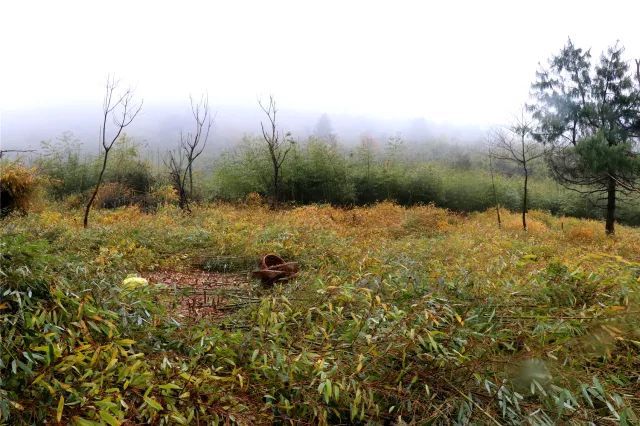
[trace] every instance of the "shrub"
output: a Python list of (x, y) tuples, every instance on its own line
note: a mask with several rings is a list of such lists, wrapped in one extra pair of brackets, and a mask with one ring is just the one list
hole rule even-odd
[(134, 192), (140, 194), (146, 194), (150, 192), (155, 182), (148, 165), (146, 163), (139, 161), (132, 161), (133, 159), (128, 160), (130, 161), (121, 161), (119, 165), (114, 164), (108, 171), (106, 177), (106, 181), (119, 183), (130, 189)]
[(249, 207), (255, 207), (259, 206), (266, 205), (266, 200), (259, 194), (255, 192), (249, 192), (251, 193), (247, 194), (244, 200), (244, 204)]
[(603, 238), (604, 234), (601, 229), (598, 223), (594, 222), (584, 222), (575, 224), (569, 228), (566, 234), (568, 239), (575, 242), (584, 243), (593, 242), (594, 240)]
[(445, 210), (437, 208), (431, 204), (431, 205), (416, 207), (408, 211), (403, 226), (407, 231), (419, 233), (423, 235), (436, 235), (445, 232), (450, 229), (456, 218)]
[(71, 194), (81, 194), (93, 187), (96, 183), (98, 163), (88, 156), (82, 155), (81, 142), (69, 132), (64, 132), (55, 142), (49, 141), (42, 142), (43, 155), (38, 159), (36, 163), (40, 173), (48, 178), (46, 188), (49, 195), (56, 200), (61, 200)]
[(176, 190), (174, 186), (170, 184), (162, 184), (153, 186), (151, 190), (150, 195), (158, 204), (174, 204), (178, 202), (178, 195)]
[(115, 208), (134, 204), (134, 192), (129, 188), (121, 183), (113, 182), (106, 182), (100, 187), (94, 203), (95, 206), (101, 208)]
[(14, 211), (19, 211), (26, 214), (34, 200), (39, 179), (36, 174), (35, 169), (26, 167), (17, 163), (12, 163), (0, 166), (0, 216), (4, 216)]

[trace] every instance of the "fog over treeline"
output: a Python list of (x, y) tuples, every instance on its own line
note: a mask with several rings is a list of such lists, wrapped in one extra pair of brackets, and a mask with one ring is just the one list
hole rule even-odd
[[(342, 146), (353, 146), (366, 136), (382, 142), (393, 136), (400, 136), (408, 145), (436, 140), (462, 144), (473, 144), (481, 140), (486, 133), (487, 127), (457, 125), (436, 122), (420, 117), (401, 119), (391, 119), (369, 115), (354, 115), (307, 110), (303, 111), (287, 109), (286, 105), (279, 105), (279, 117), (283, 127), (290, 131), (296, 140), (302, 141), (317, 133), (319, 126), (331, 131)], [(39, 149), (42, 141), (54, 141), (65, 132), (71, 132), (90, 154), (97, 151), (100, 116), (100, 105), (98, 100), (95, 105), (80, 105), (60, 107), (46, 107), (2, 112), (0, 139), (3, 149)], [(183, 104), (144, 105), (139, 116), (126, 133), (136, 141), (150, 151), (173, 149), (179, 138), (180, 130), (189, 131), (192, 125), (192, 115), (187, 101)], [(260, 135), (260, 122), (265, 119), (256, 102), (256, 106), (216, 106), (214, 97), (210, 95), (215, 120), (211, 143), (207, 149), (210, 154), (233, 146), (246, 135)]]

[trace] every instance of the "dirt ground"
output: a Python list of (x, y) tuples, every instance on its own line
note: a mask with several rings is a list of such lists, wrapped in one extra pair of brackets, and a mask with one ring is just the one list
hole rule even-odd
[(228, 273), (210, 272), (199, 270), (190, 271), (152, 271), (143, 275), (152, 284), (166, 286), (168, 308), (175, 312), (176, 316), (184, 320), (199, 320), (203, 318), (219, 318), (233, 310), (254, 302), (255, 298), (251, 297), (252, 290), (250, 281), (247, 273)]

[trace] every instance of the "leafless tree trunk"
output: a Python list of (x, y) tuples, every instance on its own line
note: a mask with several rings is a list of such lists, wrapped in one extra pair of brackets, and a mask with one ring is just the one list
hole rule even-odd
[(494, 198), (495, 208), (496, 210), (498, 227), (500, 228), (501, 226), (501, 222), (500, 207), (496, 189), (494, 177), (493, 162), (492, 156), (490, 154), (489, 157), (489, 165), (492, 185), (492, 189)]
[(195, 121), (195, 128), (194, 132), (180, 133), (180, 142), (181, 148), (184, 152), (186, 161), (186, 169), (189, 180), (189, 197), (194, 198), (193, 185), (193, 163), (202, 153), (205, 149), (213, 122), (210, 112), (208, 95), (203, 95), (196, 104), (191, 96), (190, 99), (192, 114)]
[(521, 212), (523, 229), (526, 231), (527, 227), (526, 215), (528, 211), (528, 182), (530, 162), (543, 156), (544, 152), (539, 145), (530, 139), (532, 128), (531, 122), (525, 116), (523, 111), (521, 118), (516, 120), (514, 124), (507, 129), (507, 132), (501, 131), (495, 132), (491, 149), (490, 156), (494, 159), (507, 161), (515, 163), (522, 169), (524, 177), (523, 186), (523, 195)]
[[(100, 140), (103, 150), (104, 148), (102, 167), (94, 190), (87, 204), (85, 209), (83, 222), (84, 228), (88, 228), (88, 221), (90, 210), (96, 197), (103, 179), (107, 164), (109, 154), (115, 143), (122, 133), (123, 129), (130, 125), (142, 108), (143, 102), (137, 103), (133, 101), (133, 91), (130, 87), (123, 91), (118, 95), (115, 93), (120, 83), (111, 76), (107, 77), (105, 95), (103, 103), (103, 118), (100, 133)], [(113, 137), (107, 137), (107, 122), (110, 116), (115, 127), (115, 131)]]
[(276, 118), (277, 110), (274, 98), (270, 95), (267, 107), (259, 100), (259, 105), (268, 118), (267, 129), (265, 129), (265, 125), (261, 121), (261, 126), (263, 138), (267, 146), (273, 170), (273, 193), (272, 208), (277, 208), (279, 199), (279, 189), (282, 165), (293, 146), (294, 142), (289, 131), (283, 134), (278, 130)]
[(192, 114), (195, 121), (195, 130), (192, 132), (180, 133), (180, 145), (176, 151), (169, 151), (168, 155), (164, 162), (168, 169), (172, 184), (178, 193), (179, 199), (179, 207), (185, 211), (190, 211), (189, 202), (194, 197), (193, 182), (193, 163), (203, 152), (209, 138), (211, 128), (213, 124), (213, 118), (211, 117), (208, 99), (208, 95), (203, 95), (197, 103), (190, 96), (190, 101)]
[(184, 163), (185, 159), (182, 149), (178, 149), (174, 152), (170, 150), (167, 157), (164, 161), (165, 165), (169, 168), (169, 173), (171, 181), (179, 196), (179, 207), (184, 211), (190, 212), (189, 201), (186, 189), (186, 182), (188, 174), (188, 166), (185, 167)]

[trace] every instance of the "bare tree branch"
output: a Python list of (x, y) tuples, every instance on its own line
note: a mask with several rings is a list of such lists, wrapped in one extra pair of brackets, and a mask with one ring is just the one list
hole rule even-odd
[(6, 150), (0, 150), (0, 159), (2, 159), (5, 153), (30, 153), (37, 152), (37, 150), (33, 149), (26, 150), (18, 149), (8, 149)]
[(265, 123), (261, 122), (261, 127), (262, 135), (267, 147), (273, 170), (273, 185), (274, 189), (272, 207), (277, 209), (279, 197), (279, 189), (281, 170), (283, 164), (288, 154), (293, 147), (294, 143), (289, 132), (282, 134), (278, 131), (277, 124), (277, 109), (274, 97), (270, 94), (268, 106), (259, 99), (258, 104), (267, 117), (268, 122), (265, 129)]
[(179, 148), (174, 151), (169, 151), (166, 158), (163, 161), (165, 165), (169, 170), (169, 176), (174, 187), (178, 193), (179, 201), (179, 207), (184, 211), (190, 211), (189, 202), (186, 190), (186, 181), (189, 168), (184, 166), (185, 157), (182, 149)]
[(516, 163), (522, 170), (524, 175), (523, 188), (522, 221), (523, 229), (527, 230), (526, 214), (528, 210), (528, 183), (530, 162), (540, 158), (544, 155), (544, 151), (540, 145), (532, 139), (532, 125), (530, 120), (525, 114), (525, 108), (523, 108), (520, 118), (515, 119), (514, 123), (505, 130), (499, 129), (494, 131), (492, 136), (489, 151), (490, 160), (494, 159)]
[[(119, 81), (115, 80), (114, 76), (110, 75), (107, 78), (105, 88), (105, 95), (103, 101), (103, 109), (102, 122), (100, 132), (101, 137), (100, 140), (103, 150), (103, 158), (102, 167), (94, 190), (85, 208), (83, 223), (85, 229), (88, 227), (88, 220), (90, 211), (102, 183), (107, 164), (109, 153), (125, 128), (129, 126), (137, 116), (141, 110), (143, 103), (142, 99), (137, 105), (134, 101), (134, 94), (132, 89), (128, 88), (121, 92), (114, 102), (114, 93), (117, 89), (119, 85)], [(107, 137), (107, 123), (110, 117), (115, 128), (115, 130), (112, 137)]]
[(212, 126), (215, 118), (211, 116), (208, 95), (204, 93), (196, 103), (191, 95), (190, 102), (192, 115), (195, 123), (195, 131), (186, 133), (180, 132), (180, 147), (184, 152), (187, 162), (186, 169), (189, 180), (189, 195), (192, 199), (194, 195), (193, 188), (193, 163), (203, 152), (207, 144)]

